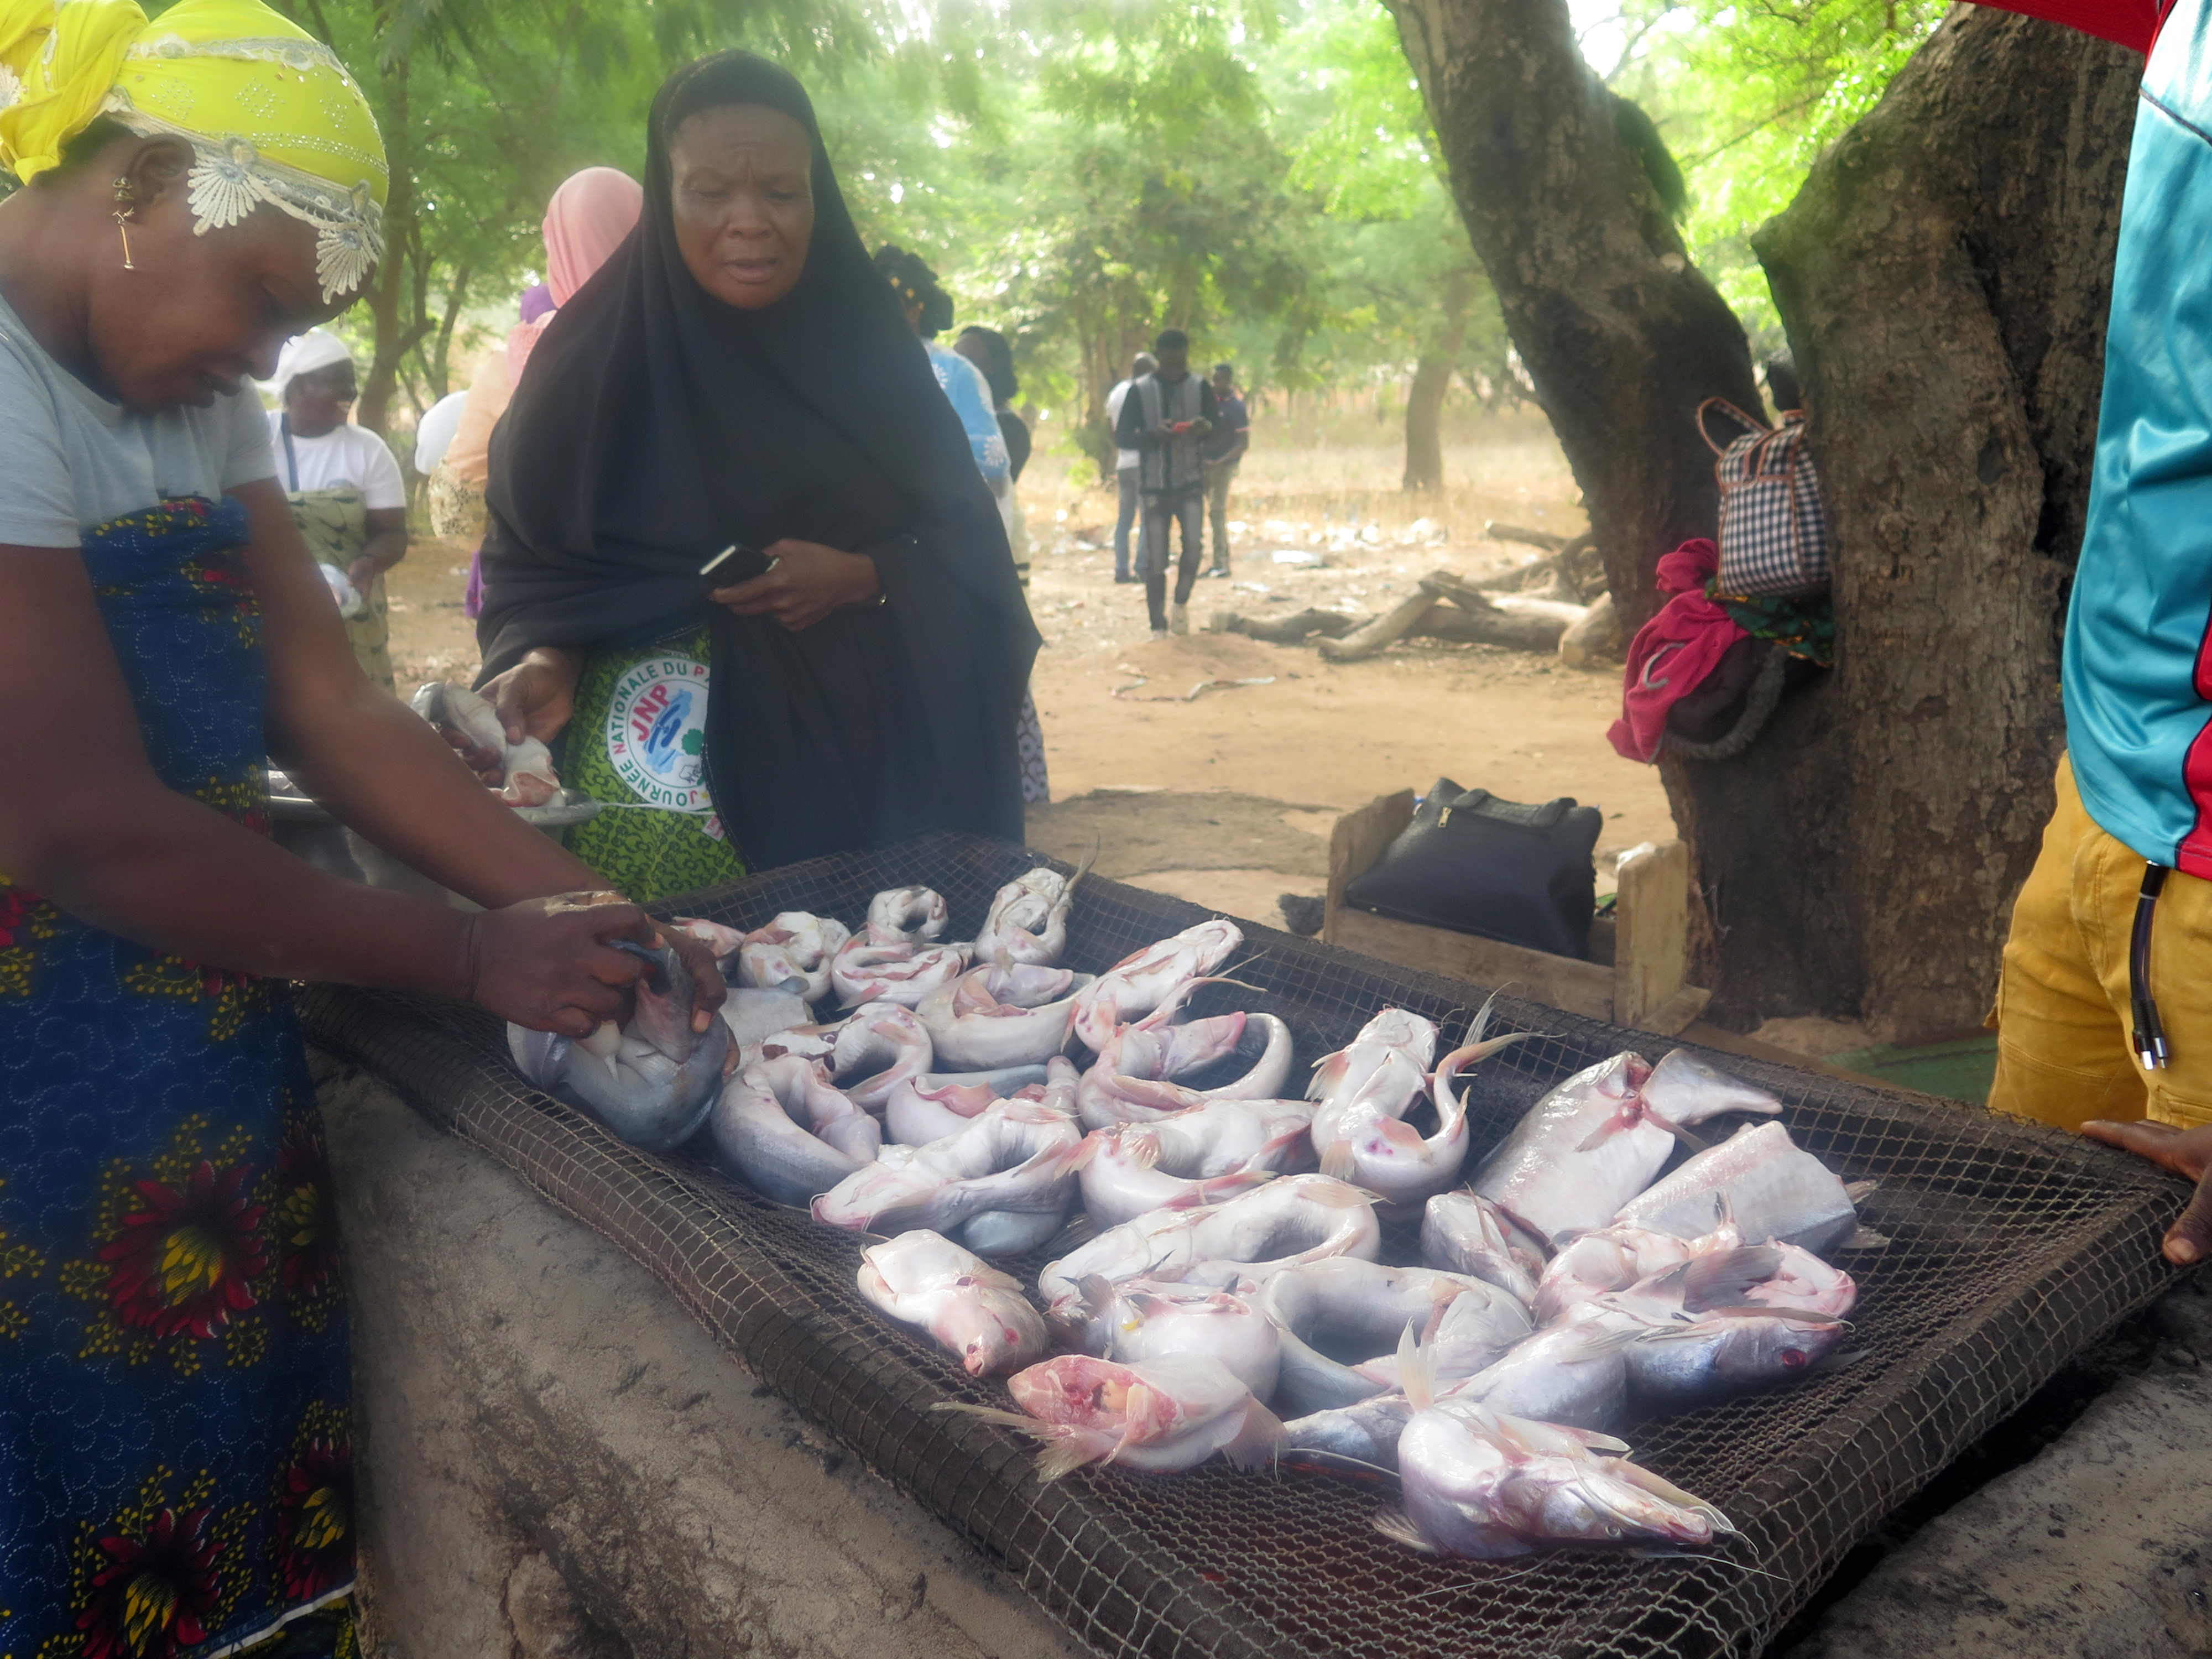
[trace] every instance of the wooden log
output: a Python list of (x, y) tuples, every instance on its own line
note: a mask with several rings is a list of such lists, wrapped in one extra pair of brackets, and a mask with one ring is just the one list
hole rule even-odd
[(1407, 637), (1419, 636), (1459, 643), (1484, 644), (1540, 654), (1554, 653), (1565, 625), (1559, 619), (1536, 615), (1510, 612), (1486, 606), (1482, 611), (1468, 611), (1452, 604), (1437, 603), (1407, 632)]
[(1419, 587), (1392, 608), (1338, 641), (1323, 641), (1318, 649), (1324, 660), (1339, 663), (1356, 661), (1374, 656), (1401, 637), (1435, 605), (1434, 598)]
[(1569, 538), (1551, 532), (1522, 527), (1493, 520), (1486, 522), (1483, 533), (1488, 539), (1513, 542), (1537, 547), (1549, 553), (1555, 553), (1566, 545)]
[(1300, 644), (1317, 634), (1331, 638), (1340, 638), (1358, 625), (1358, 619), (1337, 611), (1310, 608), (1279, 618), (1248, 617), (1234, 612), (1216, 612), (1209, 623), (1207, 631), (1213, 633), (1236, 633), (1274, 644)]
[(1601, 668), (1622, 658), (1622, 645), (1611, 595), (1605, 594), (1590, 606), (1583, 618), (1568, 628), (1559, 638), (1559, 654), (1570, 666)]

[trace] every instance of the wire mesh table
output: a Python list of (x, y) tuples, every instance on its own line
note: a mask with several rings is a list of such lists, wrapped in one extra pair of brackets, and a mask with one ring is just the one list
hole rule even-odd
[[(1034, 1480), (1030, 1443), (937, 1402), (1006, 1403), (999, 1382), (976, 1382), (920, 1333), (888, 1322), (859, 1297), (854, 1279), (863, 1240), (767, 1201), (714, 1165), (703, 1139), (661, 1158), (642, 1153), (523, 1083), (508, 1065), (501, 1029), (480, 1010), (438, 1000), (315, 986), (300, 1001), (309, 1040), (377, 1073), (428, 1119), (481, 1146), (651, 1270), (754, 1372), (915, 1500), (971, 1538), (1099, 1655), (1164, 1659), (1522, 1655), (1598, 1659), (1755, 1655), (1873, 1526), (2099, 1335), (2170, 1282), (2157, 1247), (2185, 1188), (2139, 1159), (2026, 1123), (1729, 1054), (1708, 1057), (1780, 1097), (1789, 1132), (1849, 1181), (1875, 1181), (1861, 1216), (1892, 1243), (1847, 1261), (1862, 1287), (1852, 1363), (1791, 1389), (1638, 1424), (1630, 1434), (1638, 1461), (1720, 1507), (1742, 1532), (1701, 1557), (1568, 1553), (1484, 1565), (1419, 1556), (1372, 1530), (1394, 1482), (1291, 1464), (1262, 1474), (1212, 1466), (1173, 1477), (1088, 1468), (1047, 1487)], [(876, 890), (919, 883), (945, 894), (957, 938), (972, 937), (996, 888), (1043, 860), (1007, 842), (942, 834), (878, 852), (813, 860), (655, 908), (746, 928), (795, 908), (859, 923)], [(1439, 1021), (1448, 1045), (1468, 1027), (1480, 990), (1250, 926), (1234, 988), (1201, 994), (1288, 1023), (1303, 1066), (1344, 1043), (1376, 1010), (1394, 1003)], [(1553, 1083), (1625, 1047), (1654, 1058), (1678, 1043), (1500, 997), (1492, 1029), (1542, 1032), (1483, 1063), (1470, 1092), (1471, 1166)], [(1093, 972), (1208, 914), (1182, 901), (1086, 877), (1073, 907), (1066, 965)]]

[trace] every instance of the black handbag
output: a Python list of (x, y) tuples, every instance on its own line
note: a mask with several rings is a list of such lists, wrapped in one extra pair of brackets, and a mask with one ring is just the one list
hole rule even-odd
[(1401, 833), (1374, 866), (1346, 884), (1346, 902), (1392, 919), (1487, 938), (1559, 956), (1585, 958), (1595, 903), (1594, 850), (1604, 821), (1601, 810), (1563, 797), (1536, 806), (1504, 801), (1480, 788), (1464, 791), (1449, 779), (1439, 779)]

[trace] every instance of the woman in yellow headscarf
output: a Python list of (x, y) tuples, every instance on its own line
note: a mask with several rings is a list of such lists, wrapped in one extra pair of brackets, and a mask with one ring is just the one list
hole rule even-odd
[[(366, 101), (332, 54), (257, 0), (183, 0), (150, 24), (131, 0), (0, 0), (0, 160), (25, 185), (0, 204), (0, 1654), (144, 1658), (241, 1645), (343, 1595), (353, 1580), (352, 1481), (345, 1328), (319, 1125), (283, 981), (313, 979), (469, 996), (511, 1021), (583, 1036), (617, 1010), (641, 966), (611, 941), (655, 937), (636, 909), (569, 897), (602, 885), (589, 869), (517, 820), (425, 724), (363, 678), (276, 478), (267, 423), (246, 380), (272, 372), (280, 343), (349, 304), (380, 257), (386, 161)], [(273, 753), (369, 840), (487, 907), (471, 915), (334, 880), (267, 840), (264, 752)], [(336, 1629), (293, 1632), (290, 1653), (343, 1640)]]

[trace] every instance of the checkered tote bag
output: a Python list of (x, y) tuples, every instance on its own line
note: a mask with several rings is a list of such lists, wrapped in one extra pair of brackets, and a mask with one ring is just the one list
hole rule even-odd
[(1799, 410), (1785, 411), (1780, 428), (1771, 428), (1719, 398), (1711, 398), (1698, 407), (1699, 428), (1717, 456), (1716, 474), (1720, 488), (1717, 588), (1723, 592), (1760, 598), (1800, 597), (1825, 591), (1830, 583), (1830, 562), (1818, 480)]

